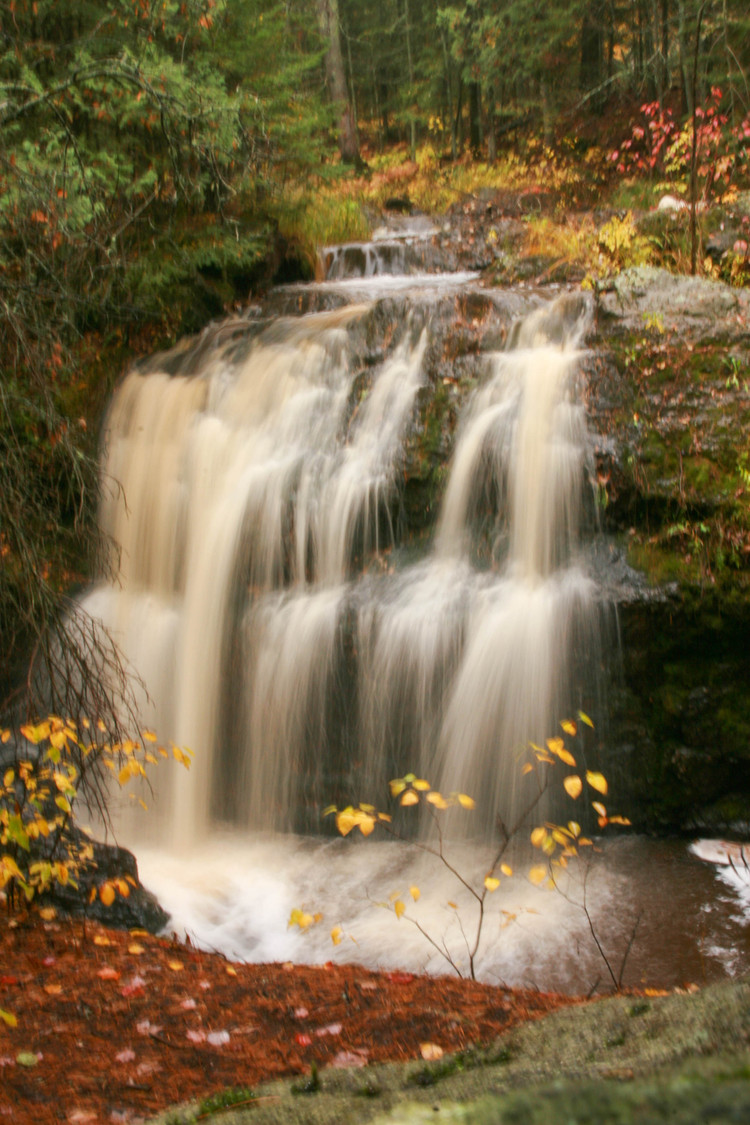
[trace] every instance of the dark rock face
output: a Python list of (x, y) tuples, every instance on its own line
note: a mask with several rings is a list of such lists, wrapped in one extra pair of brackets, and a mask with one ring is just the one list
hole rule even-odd
[[(139, 928), (156, 934), (164, 929), (170, 917), (161, 907), (155, 897), (140, 884), (135, 857), (129, 851), (118, 846), (95, 842), (93, 860), (76, 877), (77, 886), (56, 884), (44, 898), (64, 913), (83, 916), (115, 928), (130, 929)], [(109, 907), (102, 902), (98, 892), (104, 883), (115, 879), (125, 880), (129, 891), (126, 897), (119, 890)]]

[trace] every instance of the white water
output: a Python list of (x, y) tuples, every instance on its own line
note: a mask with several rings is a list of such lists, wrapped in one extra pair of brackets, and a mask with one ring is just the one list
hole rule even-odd
[[(404, 322), (374, 368), (362, 373), (356, 362), (355, 332), (370, 314), (370, 304), (276, 322), (245, 349), (216, 344), (195, 375), (128, 374), (113, 402), (106, 437), (105, 480), (113, 481), (102, 510), (103, 525), (119, 548), (118, 579), (91, 592), (87, 607), (110, 627), (149, 690), (143, 717), (160, 735), (196, 752), (191, 772), (162, 767), (146, 819), (121, 822), (121, 838), (136, 849), (143, 878), (194, 941), (243, 958), (325, 960), (334, 957), (437, 972), (448, 966), (416, 929), (375, 904), (419, 881), (422, 897), (409, 911), (466, 968), (461, 924), (470, 929), (472, 904), (441, 864), (428, 863), (412, 845), (314, 839), (326, 804), (368, 801), (387, 807), (387, 780), (412, 768), (447, 793), (457, 789), (477, 797), (476, 813), (451, 814), (452, 858), (480, 886), (497, 817), (510, 827), (529, 798), (521, 783), (521, 756), (530, 739), (541, 744), (579, 704), (591, 709), (601, 657), (601, 606), (578, 557), (591, 466), (577, 371), (587, 306), (565, 298), (517, 327), (513, 350), (495, 355), (460, 424), (435, 543), (418, 563), (394, 568), (392, 516), (405, 438), (414, 424), (431, 329)], [(477, 965), (484, 978), (585, 989), (604, 971), (580, 909), (518, 877), (491, 898)], [(636, 866), (614, 862), (590, 877), (589, 892), (614, 955), (625, 946), (643, 892)], [(303, 936), (286, 928), (290, 910), (297, 906), (323, 912), (326, 921)], [(700, 960), (699, 939), (685, 935), (686, 973)], [(334, 949), (327, 933), (339, 923), (348, 937)], [(477, 564), (478, 547), (491, 542), (491, 566)], [(357, 279), (335, 283), (375, 300)], [(404, 278), (378, 278), (392, 293)], [(649, 962), (640, 973), (663, 972), (662, 962)]]

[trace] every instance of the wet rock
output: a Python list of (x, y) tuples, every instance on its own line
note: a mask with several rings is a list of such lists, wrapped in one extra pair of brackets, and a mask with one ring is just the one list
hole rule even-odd
[[(57, 884), (43, 897), (65, 914), (85, 917), (116, 928), (128, 929), (139, 928), (155, 933), (162, 931), (169, 921), (169, 915), (162, 909), (154, 895), (145, 889), (140, 882), (136, 860), (132, 853), (118, 845), (93, 842), (93, 860), (75, 875), (76, 886), (69, 883), (64, 886)], [(108, 906), (101, 901), (99, 890), (103, 884), (112, 880), (125, 880), (128, 891), (127, 896), (117, 889), (114, 901)], [(82, 834), (77, 833), (79, 845), (86, 842)]]

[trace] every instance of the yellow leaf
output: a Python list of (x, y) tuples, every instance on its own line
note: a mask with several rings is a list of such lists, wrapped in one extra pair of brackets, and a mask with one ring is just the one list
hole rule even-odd
[(507, 864), (503, 863), (501, 866), (501, 872), (508, 877), (511, 877), (513, 874), (513, 870), (511, 866)]
[(563, 781), (563, 786), (565, 790), (572, 799), (576, 799), (580, 796), (583, 787), (583, 783), (578, 775), (568, 775)]
[(226, 974), (232, 976), (237, 976), (237, 971), (232, 965), (226, 965), (225, 970)]
[(421, 779), (416, 779), (413, 783), (413, 788), (419, 791), (428, 791), (431, 787), (429, 782), (425, 780)]
[(476, 802), (468, 795), (461, 793), (457, 793), (456, 798), (461, 807), (470, 810), (476, 808)]
[(531, 834), (530, 839), (531, 842), (534, 847), (542, 847), (547, 837), (547, 830), (541, 826), (534, 829)]
[(102, 902), (106, 906), (111, 906), (115, 899), (116, 895), (113, 886), (109, 883), (104, 883), (99, 890), (99, 896)]
[(577, 724), (572, 720), (564, 720), (560, 724), (564, 732), (572, 736), (575, 736), (577, 732)]
[(15, 779), (15, 771), (12, 769), (8, 769), (4, 775), (3, 784), (5, 788), (9, 788), (13, 783)]
[(586, 725), (593, 729), (594, 725), (593, 721), (583, 712), (579, 710), (578, 715), (579, 719)]
[(334, 945), (339, 945), (342, 940), (343, 931), (341, 926), (335, 926), (331, 931), (331, 938)]
[(571, 821), (568, 824), (568, 828), (572, 836), (577, 839), (581, 833), (581, 827), (577, 822)]
[(374, 817), (370, 815), (362, 815), (359, 820), (359, 827), (363, 836), (367, 837), (373, 832), (376, 821)]
[(400, 804), (403, 806), (412, 806), (419, 803), (419, 795), (412, 789), (407, 789), (401, 797)]
[(157, 742), (157, 737), (155, 733), (149, 730), (144, 730), (142, 733), (144, 739), (152, 743)]
[(40, 917), (45, 921), (50, 921), (54, 920), (57, 916), (57, 910), (53, 907), (46, 907), (39, 910)]
[(394, 779), (389, 782), (390, 793), (392, 797), (397, 797), (403, 792), (406, 787), (406, 782), (402, 779)]
[(621, 816), (613, 816), (609, 818), (609, 823), (616, 824), (624, 826), (631, 826), (632, 823), (629, 818)]
[(415, 902), (419, 900), (421, 893), (419, 887), (415, 885), (413, 885), (409, 888), (409, 892), (412, 898)]
[(427, 794), (426, 800), (437, 808), (443, 810), (449, 807), (447, 802), (440, 792), (436, 791), (432, 791)]
[(545, 865), (537, 865), (530, 870), (528, 874), (529, 880), (535, 885), (540, 885), (547, 877), (547, 869)]
[(604, 795), (606, 795), (608, 791), (608, 784), (605, 777), (601, 773), (590, 771), (586, 771), (586, 779), (589, 785), (597, 791)]
[(3, 729), (0, 732), (0, 742), (3, 744), (7, 743), (10, 739), (11, 733), (9, 729)]
[(567, 751), (561, 738), (547, 739), (547, 745), (550, 751), (566, 764), (573, 767), (576, 767), (576, 759)]
[(128, 953), (135, 956), (141, 956), (145, 951), (145, 947), (140, 944), (136, 942), (132, 942), (127, 948)]
[(443, 1049), (437, 1044), (429, 1042), (420, 1043), (420, 1052), (423, 1059), (427, 1061), (436, 1061), (442, 1058), (444, 1054)]
[(22, 725), (20, 729), (22, 734), (26, 740), (36, 745), (48, 738), (50, 733), (51, 728), (49, 722), (44, 722), (37, 725), (28, 724)]
[(448, 900), (447, 904), (451, 909), (456, 910), (458, 909), (456, 903), (452, 901)]
[(49, 983), (44, 985), (44, 991), (49, 995), (59, 995), (62, 993), (63, 989), (61, 984), (53, 983)]
[(381, 812), (377, 814), (379, 821), (390, 823), (392, 821), (392, 817), (388, 814)]
[(179, 972), (183, 971), (184, 967), (183, 963), (176, 960), (171, 960), (167, 962), (167, 964), (169, 969), (174, 972)]
[(393, 905), (395, 914), (399, 919), (405, 913), (406, 907), (401, 899), (396, 899)]
[(523, 766), (521, 772), (523, 777), (529, 773), (533, 772), (534, 768), (533, 764), (527, 762)]
[(15, 1028), (17, 1025), (17, 1017), (12, 1013), (0, 1008), (0, 1018), (8, 1027)]
[(498, 888), (500, 884), (500, 880), (498, 878), (488, 875), (484, 879), (484, 886), (488, 891), (493, 892)]
[(346, 836), (356, 826), (358, 822), (351, 805), (337, 814), (336, 819), (336, 825), (338, 830), (342, 836)]
[(129, 780), (132, 775), (131, 764), (127, 762), (118, 773), (118, 783), (123, 787)]
[(606, 818), (607, 812), (606, 807), (602, 803), (598, 802), (592, 802), (592, 806), (599, 815)]

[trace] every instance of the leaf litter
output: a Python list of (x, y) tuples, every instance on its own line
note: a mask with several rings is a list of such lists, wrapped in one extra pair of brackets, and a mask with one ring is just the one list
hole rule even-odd
[(378, 973), (355, 965), (231, 964), (224, 958), (163, 937), (116, 931), (77, 920), (45, 921), (33, 914), (19, 921), (0, 920), (0, 1009), (14, 1016), (15, 1025), (0, 1020), (0, 1112), (17, 1125), (55, 1125), (61, 1121), (137, 1124), (177, 1102), (206, 1097), (232, 1086), (252, 1087), (276, 1077), (302, 1075), (327, 1067), (363, 1067), (371, 1063), (414, 1060), (489, 1042), (511, 1026), (579, 1000), (530, 990), (512, 990), (450, 977), (429, 977), (396, 971)]

